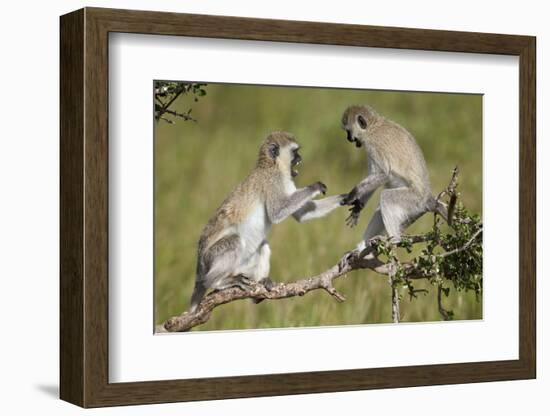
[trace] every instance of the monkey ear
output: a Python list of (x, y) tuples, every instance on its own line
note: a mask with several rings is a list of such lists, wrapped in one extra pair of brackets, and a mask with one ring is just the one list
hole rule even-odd
[(276, 143), (271, 143), (268, 148), (269, 153), (270, 157), (274, 160), (279, 156), (280, 152), (280, 148), (278, 144)]
[(367, 123), (365, 119), (362, 115), (359, 115), (357, 119), (359, 125), (363, 130), (367, 128)]

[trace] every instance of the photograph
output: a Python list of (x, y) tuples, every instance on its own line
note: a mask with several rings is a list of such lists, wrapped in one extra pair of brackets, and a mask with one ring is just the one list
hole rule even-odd
[[(460, 7), (451, 15), (407, 3), (373, 15), (360, 7), (338, 7), (328, 11), (292, 2), (286, 10), (261, 7), (146, 6), (131, 10), (97, 6), (38, 9), (43, 36), (26, 36), (40, 48), (19, 45), (15, 54), (59, 103), (35, 112), (36, 124), (19, 104), (11, 127), (36, 142), (29, 153), (29, 139), (6, 136), (24, 151), (25, 163), (14, 162), (9, 178), (22, 169), (29, 183), (15, 187), (28, 199), (12, 198), (24, 221), (5, 214), (15, 233), (9, 247), (21, 246), (27, 258), (34, 244), (37, 261), (17, 260), (9, 281), (26, 283), (5, 292), (29, 294), (27, 278), (16, 278), (27, 265), (33, 265), (37, 295), (22, 310), (15, 348), (33, 344), (39, 330), (55, 336), (33, 366), (17, 366), (7, 373), (35, 384), (12, 395), (12, 408), (28, 403), (74, 413), (83, 408), (146, 409), (212, 409), (217, 403), (257, 413), (258, 403), (272, 413), (365, 408), (387, 411), (389, 394), (394, 412), (433, 414), (452, 402), (458, 413), (472, 407), (510, 412), (540, 407), (546, 383), (540, 383), (540, 289), (541, 223), (540, 137), (537, 103), (541, 97), (541, 47), (547, 27), (542, 16), (525, 7), (493, 16), (495, 7), (481, 7), (477, 23)], [(59, 58), (48, 72), (31, 64), (46, 53)], [(43, 226), (54, 226), (57, 244), (45, 244)], [(37, 309), (43, 324), (28, 330)], [(39, 150), (46, 145), (52, 148), (51, 157)], [(45, 176), (56, 182), (54, 187), (43, 184)], [(513, 400), (519, 388), (524, 401)], [(41, 130), (30, 135), (23, 126)], [(22, 94), (8, 94), (16, 103)], [(50, 159), (51, 170), (40, 167)]]
[(318, 87), (232, 84), (205, 81), (155, 80), (153, 84), (154, 150), (154, 296), (156, 332), (208, 331), (478, 320), (483, 319), (483, 253), (482, 238), (483, 180), (482, 94), (371, 90)]

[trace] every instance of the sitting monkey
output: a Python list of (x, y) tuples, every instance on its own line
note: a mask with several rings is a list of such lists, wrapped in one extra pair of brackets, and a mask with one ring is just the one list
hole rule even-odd
[(299, 145), (291, 134), (284, 132), (272, 132), (261, 145), (256, 166), (244, 181), (237, 186), (221, 205), (205, 227), (199, 240), (195, 288), (191, 300), (191, 312), (195, 311), (208, 289), (221, 290), (228, 287), (237, 286), (245, 288), (257, 282), (262, 283), (268, 290), (274, 285), (269, 277), (270, 267), (270, 249), (267, 239), (267, 235), (272, 225), (282, 221), (291, 215), (300, 222), (326, 215), (341, 205), (344, 195), (337, 195), (318, 200), (314, 200), (320, 193), (325, 194), (327, 188), (323, 183), (317, 182), (301, 189), (296, 188), (294, 180), (298, 173), (295, 167), (303, 160), (299, 154)]

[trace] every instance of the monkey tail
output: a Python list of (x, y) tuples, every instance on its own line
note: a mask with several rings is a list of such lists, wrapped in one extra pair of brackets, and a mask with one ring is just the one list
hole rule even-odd
[(191, 313), (195, 312), (195, 311), (202, 300), (205, 294), (207, 289), (202, 282), (198, 279), (197, 278), (195, 285), (193, 293), (191, 299), (190, 311)]

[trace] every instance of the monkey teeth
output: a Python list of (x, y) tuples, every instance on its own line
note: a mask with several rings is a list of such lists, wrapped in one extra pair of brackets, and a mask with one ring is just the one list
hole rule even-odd
[(292, 164), (291, 169), (291, 175), (292, 177), (296, 177), (298, 175), (298, 171), (295, 167), (301, 164), (301, 162), (303, 161), (299, 160), (297, 162)]

